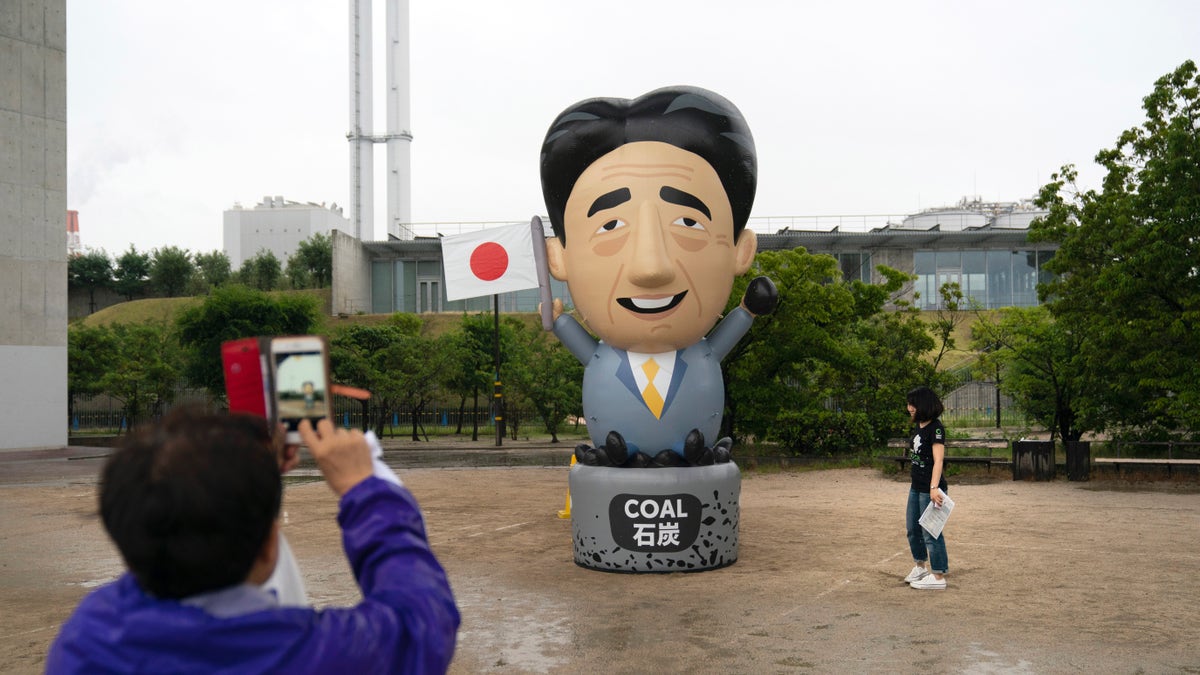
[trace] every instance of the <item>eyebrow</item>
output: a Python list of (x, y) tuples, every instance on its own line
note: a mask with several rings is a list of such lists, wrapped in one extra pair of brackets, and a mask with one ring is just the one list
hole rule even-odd
[(666, 202), (696, 209), (702, 213), (711, 220), (711, 212), (704, 202), (694, 195), (685, 192), (668, 186), (663, 186), (660, 190), (659, 196)]
[(590, 217), (599, 211), (612, 208), (618, 205), (631, 200), (631, 193), (629, 188), (620, 188), (600, 196), (594, 201), (588, 211), (587, 216)]

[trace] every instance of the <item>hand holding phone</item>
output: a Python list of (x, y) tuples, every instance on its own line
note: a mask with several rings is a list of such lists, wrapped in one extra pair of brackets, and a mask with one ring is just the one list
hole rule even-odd
[(302, 419), (309, 419), (314, 428), (319, 420), (333, 418), (329, 382), (329, 369), (328, 352), (324, 338), (317, 336), (274, 337), (270, 343), (270, 356), (274, 394), (274, 406), (277, 420), (286, 426), (288, 443), (297, 444), (302, 441), (297, 427)]

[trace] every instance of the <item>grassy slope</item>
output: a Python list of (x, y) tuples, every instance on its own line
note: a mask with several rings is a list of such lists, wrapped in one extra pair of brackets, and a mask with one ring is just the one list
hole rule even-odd
[[(974, 361), (978, 358), (975, 353), (970, 350), (971, 334), (971, 326), (978, 318), (974, 312), (963, 312), (963, 317), (952, 333), (954, 348), (943, 356), (938, 370), (950, 370)], [(937, 313), (933, 311), (923, 311), (922, 318), (927, 324), (937, 320)], [(985, 310), (980, 313), (986, 318), (991, 317), (995, 312), (991, 310)], [(927, 358), (931, 361), (936, 355), (936, 351), (927, 354)]]
[[(178, 313), (201, 302), (199, 297), (182, 298), (160, 298), (142, 299), (111, 306), (80, 320), (84, 325), (107, 325), (115, 323), (137, 323), (149, 321), (173, 321)], [(315, 295), (320, 301), (323, 309), (319, 330), (330, 331), (346, 325), (376, 325), (386, 322), (390, 315), (374, 314), (350, 315), (344, 318), (329, 315), (330, 295), (329, 289), (300, 291), (280, 291), (275, 293), (302, 293)], [(954, 332), (955, 349), (944, 355), (940, 365), (941, 369), (950, 369), (974, 361), (975, 355), (969, 351), (970, 337), (970, 327), (977, 317), (972, 313), (964, 313), (964, 317)], [(456, 327), (461, 320), (462, 313), (421, 314), (426, 334), (439, 335)], [(537, 313), (521, 313), (507, 316), (517, 316), (531, 326), (541, 326)], [(929, 323), (937, 318), (935, 312), (923, 312), (923, 319)], [(931, 353), (927, 357), (931, 359), (936, 355)]]
[[(202, 302), (201, 296), (180, 298), (155, 298), (141, 299), (110, 306), (78, 321), (82, 325), (92, 326), (157, 321), (173, 322), (179, 313)], [(390, 315), (382, 314), (349, 315), (344, 318), (330, 315), (330, 289), (313, 290), (272, 292), (272, 295), (291, 293), (301, 293), (315, 295), (321, 303), (321, 322), (317, 329), (321, 331), (328, 331), (349, 325), (378, 325), (386, 322)], [(426, 333), (439, 335), (459, 325), (462, 313), (421, 314)], [(536, 313), (521, 313), (507, 316), (516, 316), (531, 326), (540, 326), (540, 319)]]

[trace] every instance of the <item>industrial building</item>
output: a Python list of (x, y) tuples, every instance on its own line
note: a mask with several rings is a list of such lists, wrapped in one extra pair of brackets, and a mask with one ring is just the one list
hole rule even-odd
[(0, 449), (63, 446), (67, 443), (67, 267), (68, 235), (63, 221), (67, 210), (66, 150), (67, 146), (66, 34), (65, 0), (26, 0), (22, 2), (5, 2), (0, 17), (0, 369), (8, 386), (0, 388), (0, 408), (9, 422), (0, 436)]
[(949, 282), (958, 283), (965, 297), (983, 309), (1038, 305), (1037, 285), (1050, 277), (1044, 266), (1054, 254), (1058, 244), (1047, 242), (1033, 244), (1028, 241), (1028, 227), (1034, 219), (1047, 214), (1027, 201), (991, 203), (966, 198), (953, 207), (927, 210), (864, 232), (779, 230), (768, 234), (759, 234), (759, 250), (782, 250), (803, 247), (811, 253), (825, 253), (838, 258), (844, 277), (871, 283), (883, 282), (876, 266), (883, 265), (916, 275), (917, 279), (901, 296), (920, 309), (937, 309), (941, 301), (938, 288)]
[(248, 209), (237, 203), (223, 214), (223, 250), (229, 258), (233, 269), (238, 269), (245, 260), (252, 258), (261, 251), (269, 251), (282, 262), (286, 261), (302, 242), (316, 234), (330, 235), (334, 229), (352, 234), (350, 222), (342, 213), (342, 209), (335, 204), (326, 207), (324, 203), (287, 201), (281, 196), (265, 196), (261, 202)]

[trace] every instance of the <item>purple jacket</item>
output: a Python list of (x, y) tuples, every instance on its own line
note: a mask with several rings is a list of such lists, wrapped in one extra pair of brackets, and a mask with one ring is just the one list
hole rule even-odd
[(460, 618), (446, 575), (429, 547), (417, 502), (407, 490), (372, 476), (342, 496), (338, 518), (345, 550), (364, 598), (356, 607), (318, 610), (307, 608), (275, 608), (223, 619), (174, 600), (159, 600), (144, 593), (129, 573), (86, 597), (63, 627), (47, 656), (47, 673), (105, 672), (140, 673), (286, 672), (291, 673), (445, 673), (452, 658)]

